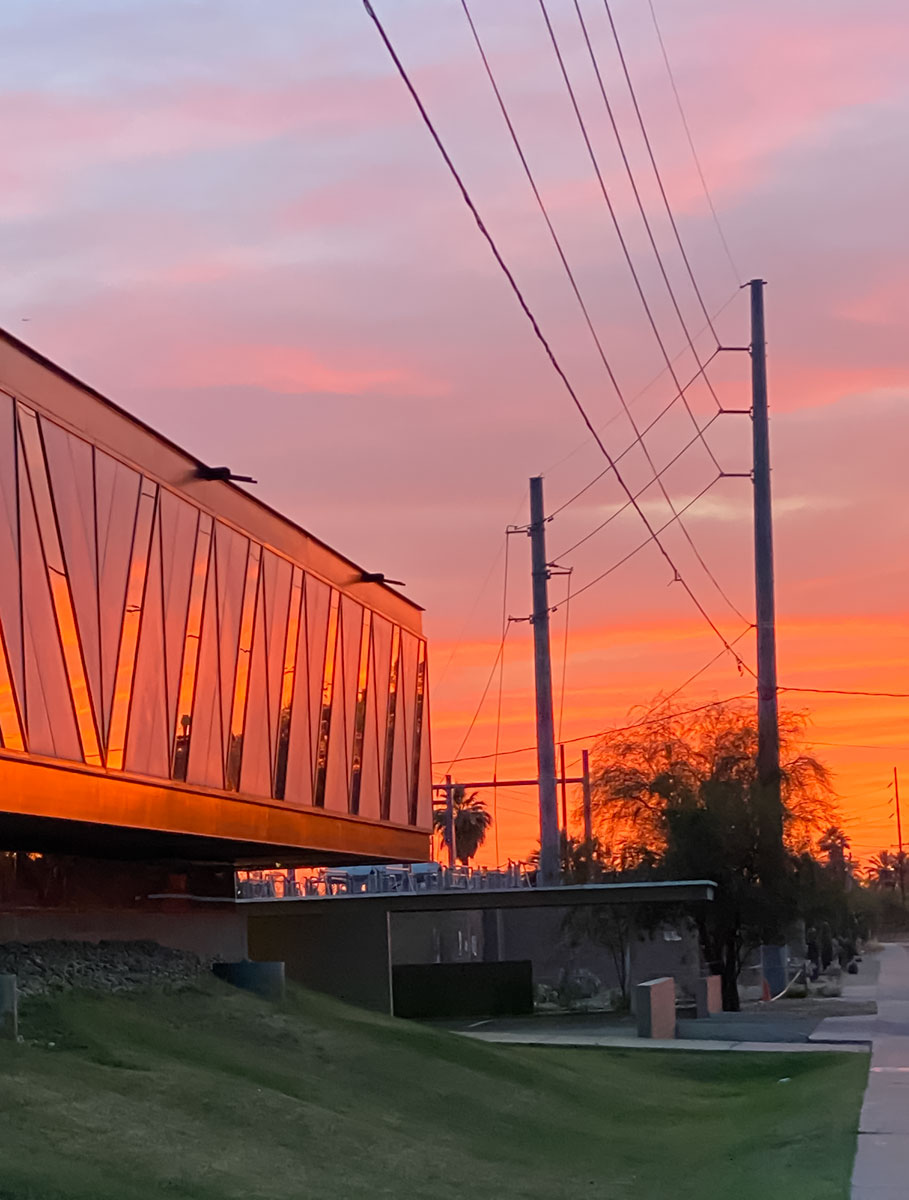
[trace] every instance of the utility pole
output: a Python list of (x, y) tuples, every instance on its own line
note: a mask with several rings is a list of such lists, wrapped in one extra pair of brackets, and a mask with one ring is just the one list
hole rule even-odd
[(585, 843), (589, 846), (593, 839), (592, 824), (591, 787), (589, 765), (589, 750), (583, 749), (582, 756), (583, 800), (584, 834)]
[(775, 607), (766, 352), (763, 291), (764, 281), (754, 278), (750, 283), (754, 508), (754, 551), (756, 596), (758, 727), (757, 773), (761, 806), (760, 833), (765, 862), (772, 875), (782, 872), (782, 815), (775, 623)]
[(567, 796), (566, 768), (565, 761), (565, 749), (564, 744), (560, 744), (559, 749), (559, 762), (561, 793), (561, 803), (562, 829), (567, 845), (568, 829)]
[(545, 546), (545, 522), (542, 476), (530, 478), (530, 524), (528, 532), (531, 540), (533, 614), (531, 620), (533, 629), (536, 706), (536, 722), (540, 824), (540, 881), (543, 886), (557, 886), (561, 879), (553, 718), (548, 589), (549, 572)]
[(904, 866), (903, 845), (901, 829), (901, 817), (898, 782), (898, 771), (894, 766), (894, 782), (895, 804), (898, 840), (898, 878), (902, 901), (904, 905), (906, 900)]
[(445, 780), (446, 826), (446, 837), (449, 853), (449, 868), (454, 868), (456, 864), (456, 834), (454, 817), (453, 796), (454, 788), (451, 775), (447, 773)]

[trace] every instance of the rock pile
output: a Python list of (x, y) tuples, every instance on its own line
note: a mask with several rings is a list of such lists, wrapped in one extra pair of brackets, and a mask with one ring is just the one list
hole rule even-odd
[(190, 952), (164, 947), (152, 941), (114, 941), (86, 942), (62, 940), (47, 940), (33, 943), (10, 942), (0, 945), (0, 974), (7, 973), (17, 975), (20, 995), (25, 997), (42, 995), (76, 988), (111, 993), (145, 990), (153, 986), (173, 988), (185, 986), (210, 970), (210, 963)]

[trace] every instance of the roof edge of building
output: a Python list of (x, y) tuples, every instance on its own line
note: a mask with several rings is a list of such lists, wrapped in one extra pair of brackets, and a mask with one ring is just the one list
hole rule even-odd
[[(8, 331), (0, 325), (0, 338), (18, 352), (26, 356), (40, 366), (81, 390), (171, 449), (201, 467), (208, 465), (194, 454), (145, 422), (114, 401)], [(295, 529), (305, 537), (331, 553), (357, 571), (364, 572), (365, 568), (334, 547), (252, 493), (228, 481), (219, 480), (216, 485), (229, 488), (273, 516)], [(376, 585), (419, 612), (426, 611), (421, 605), (389, 584), (372, 581)]]

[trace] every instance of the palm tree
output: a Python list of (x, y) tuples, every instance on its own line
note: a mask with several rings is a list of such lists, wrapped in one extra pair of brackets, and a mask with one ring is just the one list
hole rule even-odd
[[(454, 785), (452, 789), (452, 805), (454, 820), (454, 836), (456, 859), (465, 866), (484, 842), (493, 819), (486, 806), (485, 801), (479, 798), (476, 792), (467, 795), (464, 785)], [(449, 847), (449, 836), (447, 808), (436, 808), (433, 813), (433, 830), (440, 834), (444, 846)]]
[(897, 885), (899, 879), (901, 862), (899, 855), (887, 850), (883, 850), (877, 855), (872, 857), (869, 862), (869, 881), (872, 886), (882, 889), (894, 889)]
[(851, 863), (849, 856), (850, 838), (841, 828), (835, 825), (831, 825), (825, 829), (818, 842), (818, 849), (826, 856), (828, 866), (840, 874), (844, 874)]

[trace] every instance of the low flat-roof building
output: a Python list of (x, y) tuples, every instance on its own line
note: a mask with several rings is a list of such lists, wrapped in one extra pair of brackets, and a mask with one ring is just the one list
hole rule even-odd
[(16, 339), (0, 331), (0, 849), (188, 858), (237, 863), (421, 859), (427, 856), (431, 811), (427, 660), (419, 607), (232, 483)]

